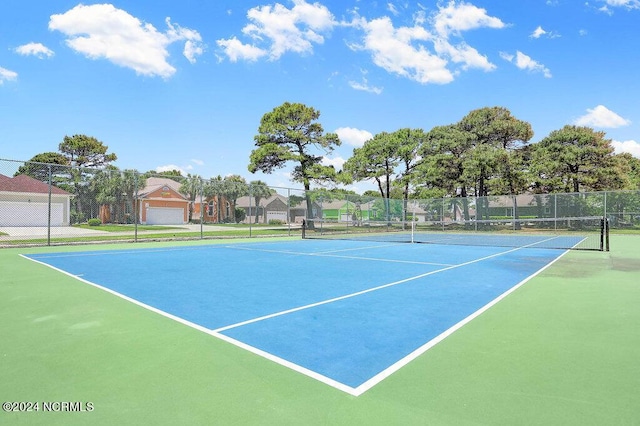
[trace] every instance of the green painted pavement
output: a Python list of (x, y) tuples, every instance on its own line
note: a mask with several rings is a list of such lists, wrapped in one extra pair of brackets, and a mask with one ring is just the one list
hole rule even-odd
[(571, 425), (637, 424), (640, 418), (640, 333), (640, 236), (613, 235), (611, 252), (572, 252), (466, 326), (360, 397), (353, 397), (255, 355), (18, 256), (18, 253), (174, 246), (182, 243), (15, 249), (0, 250), (0, 401), (65, 402), (93, 402), (93, 412), (0, 412), (0, 424), (50, 425), (207, 424), (325, 424), (338, 425), (369, 424), (430, 424), (434, 425), (517, 424)]

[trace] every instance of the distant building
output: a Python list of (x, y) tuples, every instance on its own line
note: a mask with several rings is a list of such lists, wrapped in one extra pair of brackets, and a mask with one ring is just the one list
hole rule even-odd
[[(74, 195), (54, 186), (49, 187), (47, 183), (42, 182), (27, 175), (19, 175), (12, 178), (0, 174), (0, 226), (14, 227), (23, 226), (41, 226), (45, 227), (49, 225), (49, 212), (50, 214), (50, 226), (70, 226), (70, 200)], [(51, 193), (51, 208), (49, 211), (49, 193)]]
[(140, 223), (152, 225), (182, 225), (188, 222), (190, 201), (183, 195), (179, 191), (181, 184), (171, 179), (165, 178), (151, 177), (146, 180), (146, 186), (138, 192), (138, 208)]

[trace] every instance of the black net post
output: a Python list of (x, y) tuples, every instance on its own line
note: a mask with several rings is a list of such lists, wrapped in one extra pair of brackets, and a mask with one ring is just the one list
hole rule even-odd
[(610, 251), (609, 234), (609, 220), (604, 216), (601, 220), (600, 244), (600, 251)]

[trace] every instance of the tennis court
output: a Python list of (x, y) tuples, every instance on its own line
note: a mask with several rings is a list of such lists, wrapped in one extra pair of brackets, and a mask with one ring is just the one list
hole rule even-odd
[[(52, 422), (86, 421), (135, 423), (150, 414), (161, 423), (185, 420), (201, 424), (218, 415), (224, 424), (343, 423), (358, 421), (380, 424), (395, 420), (414, 424), (430, 420), (438, 424), (491, 423), (528, 419), (565, 420), (637, 420), (635, 384), (640, 372), (630, 361), (640, 355), (640, 342), (633, 330), (639, 323), (637, 282), (640, 259), (628, 257), (629, 240), (621, 240), (617, 252), (571, 252), (545, 248), (549, 238), (536, 237), (516, 247), (497, 245), (411, 244), (364, 240), (273, 240), (208, 243), (173, 243), (81, 248), (15, 249), (2, 252), (2, 264), (8, 274), (3, 279), (3, 341), (10, 344), (2, 355), (18, 365), (1, 388), (4, 400), (54, 397), (91, 399), (97, 410), (79, 417), (60, 416)], [(39, 413), (1, 413), (13, 419), (51, 424), (52, 418)], [(39, 389), (35, 385), (43, 376), (62, 384), (62, 393), (49, 381)], [(561, 245), (580, 244), (578, 236)], [(608, 272), (604, 282), (592, 278)], [(170, 413), (159, 414), (171, 405)]]
[[(509, 249), (490, 247), (398, 244), (351, 241), (315, 241), (238, 244), (191, 248), (32, 255), (29, 258), (124, 296), (135, 302), (199, 327), (214, 335), (231, 341), (352, 394), (357, 395), (387, 375), (408, 357), (431, 345), (431, 342), (555, 260), (563, 252), (528, 247)], [(257, 269), (254, 277), (246, 274), (253, 269)]]

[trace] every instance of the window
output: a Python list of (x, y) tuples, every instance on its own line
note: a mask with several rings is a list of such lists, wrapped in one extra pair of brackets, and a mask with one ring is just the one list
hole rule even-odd
[(207, 214), (209, 217), (213, 217), (214, 215), (215, 207), (215, 203), (213, 200), (208, 203), (208, 207)]

